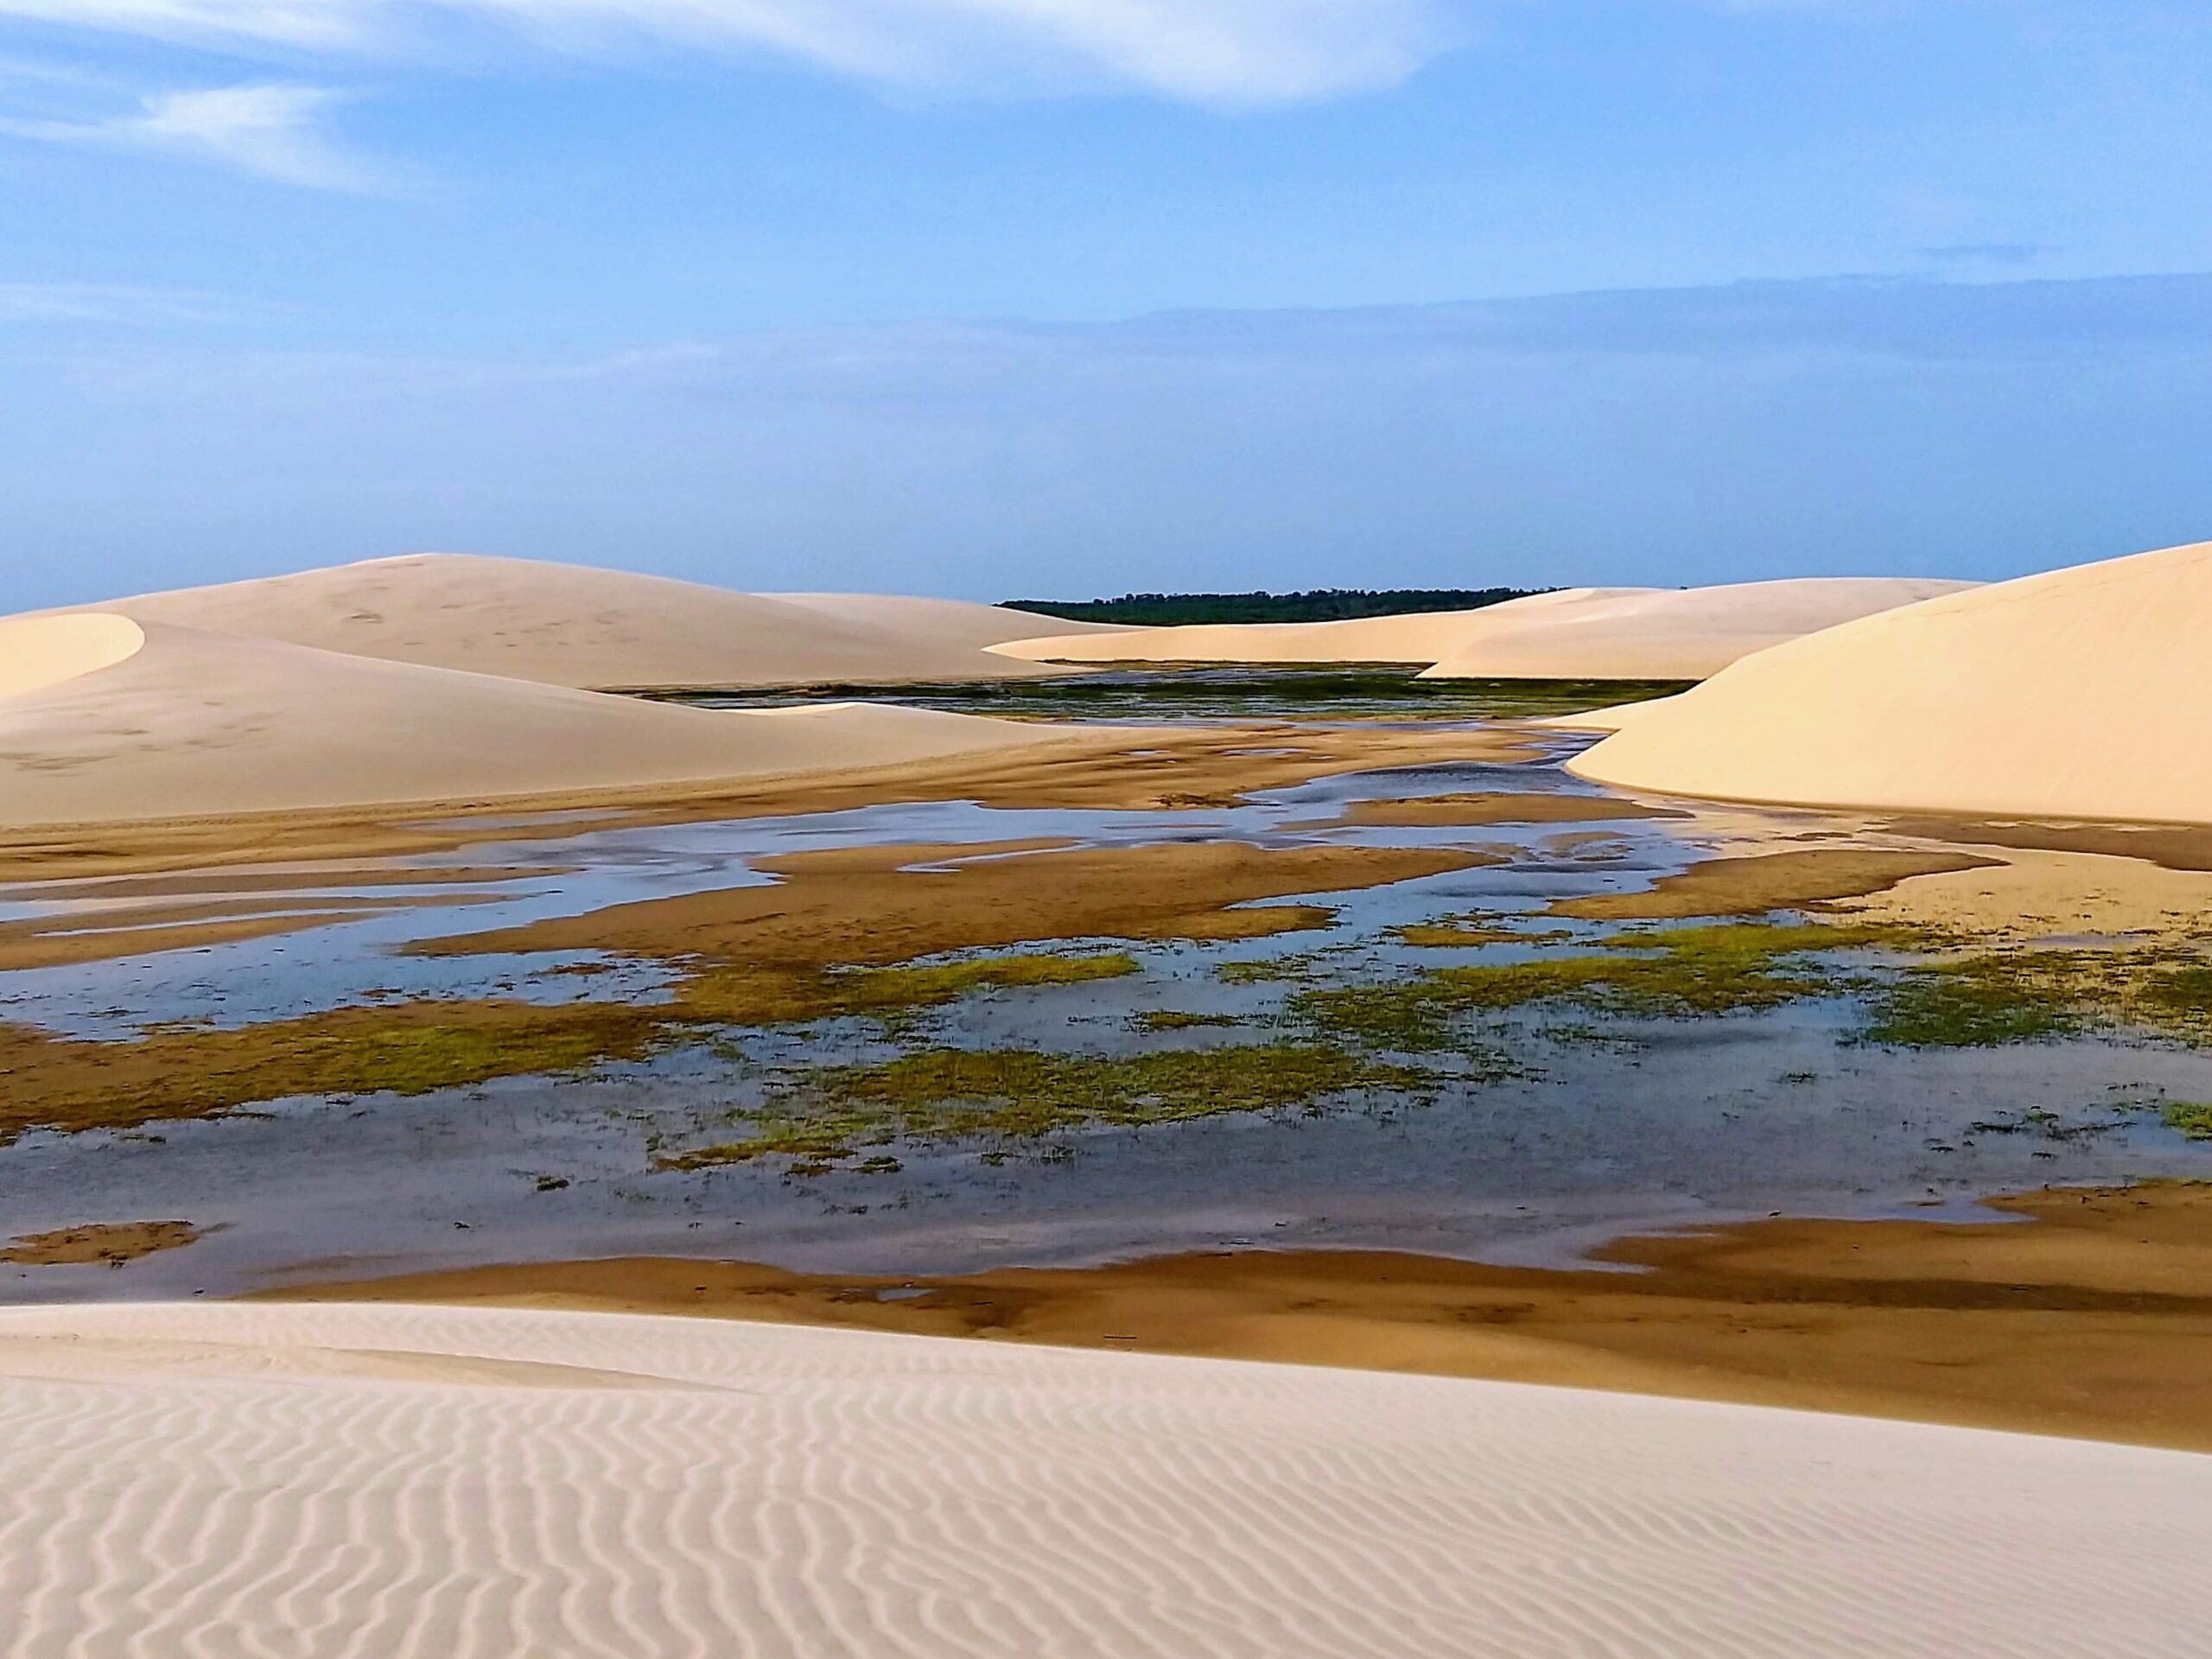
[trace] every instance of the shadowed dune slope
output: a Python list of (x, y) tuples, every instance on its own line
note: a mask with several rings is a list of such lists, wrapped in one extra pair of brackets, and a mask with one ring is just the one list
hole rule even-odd
[(890, 706), (835, 704), (748, 713), (688, 709), (511, 679), (350, 656), (282, 643), (89, 613), (0, 620), (0, 826), (115, 821), (398, 802), (461, 800), (868, 766), (1050, 740), (1052, 729)]
[(1555, 1659), (1603, 1654), (1873, 1658), (2201, 1654), (2202, 1562), (2212, 1548), (2212, 1459), (2109, 1445), (1520, 1384), (616, 1313), (373, 1305), (200, 1305), (0, 1310), (0, 1594), (16, 1654), (288, 1654), (304, 1659), (510, 1659), (511, 1655), (805, 1655), (824, 1659), (1087, 1659), (1138, 1655), (1237, 1659)]
[(837, 594), (765, 595), (626, 572), (537, 561), (424, 553), (208, 587), (139, 595), (81, 608), (158, 623), (248, 635), (360, 656), (582, 688), (703, 687), (1005, 678), (1037, 671), (981, 649), (985, 643), (1039, 631), (1046, 619), (961, 601)]
[(2044, 817), (2212, 822), (2212, 700), (2206, 697), (2207, 626), (2212, 624), (2212, 543), (2201, 543), (2085, 565), (1972, 590), (1859, 620), (1748, 658), (1683, 696), (1643, 707), (1616, 733), (1571, 764), (1584, 777), (1636, 789), (1737, 799)]
[(1387, 662), (1426, 664), (1425, 678), (1697, 679), (1751, 652), (1865, 614), (1960, 589), (1956, 582), (1884, 578), (1809, 578), (1688, 589), (1573, 588), (1472, 610), (1301, 624), (1186, 626), (1011, 640), (991, 649), (1029, 661)]

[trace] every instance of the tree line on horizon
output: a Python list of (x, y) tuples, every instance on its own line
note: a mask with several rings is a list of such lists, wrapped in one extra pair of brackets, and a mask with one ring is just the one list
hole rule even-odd
[(1476, 589), (1371, 589), (1327, 588), (1278, 594), (1259, 590), (1245, 593), (1135, 593), (1079, 601), (1018, 599), (998, 601), (1006, 607), (1067, 620), (1141, 626), (1312, 622), (1478, 608), (1549, 590), (1496, 587)]

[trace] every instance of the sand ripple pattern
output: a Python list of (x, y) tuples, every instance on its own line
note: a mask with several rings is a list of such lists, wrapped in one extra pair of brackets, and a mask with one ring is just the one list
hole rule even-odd
[(2202, 1567), (2212, 1555), (2212, 1458), (1883, 1422), (1510, 1385), (645, 1317), (480, 1309), (196, 1305), (0, 1310), (0, 1651), (16, 1659), (583, 1659), (1110, 1656), (1112, 1659), (1803, 1656), (2195, 1656), (2212, 1652)]

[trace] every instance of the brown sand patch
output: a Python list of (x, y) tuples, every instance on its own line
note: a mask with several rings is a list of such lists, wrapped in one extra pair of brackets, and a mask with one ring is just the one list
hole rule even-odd
[(1545, 913), (1582, 919), (1661, 919), (1756, 914), (1877, 893), (1913, 877), (1994, 867), (1999, 861), (1965, 854), (1836, 848), (1710, 858), (1679, 874), (1661, 878), (1649, 891), (1597, 895), (1557, 901)]
[(1499, 861), (1477, 850), (1319, 847), (1269, 850), (1232, 842), (1037, 851), (1033, 843), (836, 849), (761, 861), (755, 867), (785, 878), (776, 885), (720, 890), (627, 904), (580, 916), (427, 942), (412, 949), (436, 955), (594, 949), (667, 959), (690, 957), (771, 969), (887, 964), (941, 951), (1081, 938), (1224, 939), (1267, 936), (1322, 925), (1333, 912), (1313, 905), (1232, 910), (1252, 901), (1381, 885)]
[(1891, 833), (1959, 844), (1993, 846), (2024, 850), (2091, 854), (2144, 860), (2175, 871), (2212, 872), (2212, 828), (2079, 823), (2032, 821), (1995, 821), (1914, 816), (1893, 820), (1885, 826)]
[(79, 910), (0, 924), (0, 971), (112, 960), (279, 936), (361, 918), (385, 910), (456, 906), (485, 902), (484, 895), (448, 893), (400, 896), (363, 894), (320, 895), (303, 893), (295, 898), (138, 906), (94, 911)]
[(1649, 805), (1622, 798), (1539, 793), (1498, 792), (1445, 795), (1400, 800), (1370, 800), (1347, 804), (1338, 819), (1288, 826), (1301, 829), (1340, 825), (1414, 828), (1599, 822), (1636, 819), (1687, 819), (1694, 816), (1685, 810)]
[(45, 1266), (102, 1263), (116, 1268), (146, 1255), (192, 1244), (200, 1236), (192, 1224), (177, 1219), (90, 1224), (16, 1236), (9, 1245), (0, 1248), (0, 1262)]
[[(1780, 1220), (1620, 1242), (1596, 1255), (1640, 1272), (1508, 1268), (1432, 1257), (1360, 1252), (1249, 1252), (1159, 1258), (1088, 1270), (1013, 1270), (930, 1280), (797, 1274), (760, 1265), (652, 1258), (496, 1267), (284, 1289), (276, 1298), (488, 1303), (700, 1314), (1017, 1341), (1457, 1375), (1657, 1393), (2212, 1450), (2212, 1185), (2188, 1184), (2106, 1191), (2050, 1191), (1999, 1201), (1998, 1208), (2033, 1224)], [(925, 1293), (883, 1301), (884, 1290)]]
[(1066, 736), (1031, 746), (865, 770), (752, 779), (742, 784), (608, 790), (305, 812), (276, 812), (162, 822), (0, 831), (0, 881), (38, 880), (269, 862), (416, 856), (485, 842), (562, 838), (594, 826), (571, 817), (533, 823), (508, 822), (530, 814), (604, 813), (603, 823), (645, 824), (809, 813), (891, 803), (970, 798), (991, 806), (1170, 810), (1234, 803), (1248, 793), (1344, 772), (1458, 761), (1503, 762), (1536, 759), (1541, 751), (1527, 734), (1503, 731), (1350, 729), (1275, 725), (1197, 728), (1070, 728)]

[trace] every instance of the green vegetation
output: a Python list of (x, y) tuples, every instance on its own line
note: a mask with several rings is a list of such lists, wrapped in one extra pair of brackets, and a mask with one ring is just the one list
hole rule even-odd
[(2212, 1103), (2171, 1103), (2163, 1107), (2160, 1116), (2166, 1126), (2180, 1133), (2191, 1141), (2212, 1141)]
[(2212, 1043), (2212, 968), (2194, 954), (2162, 950), (2018, 950), (1912, 969), (1869, 992), (1872, 1017), (1862, 1040), (1911, 1046), (1982, 1046), (2070, 1034), (2096, 1024), (2138, 1027), (2192, 1044)]
[(1198, 1028), (1229, 1028), (1236, 1027), (1243, 1022), (1234, 1016), (1171, 1010), (1167, 1011), (1143, 1011), (1133, 1015), (1128, 1022), (1133, 1029), (1145, 1033), (1156, 1033)]
[(1320, 970), (1315, 957), (1309, 953), (1217, 963), (1213, 970), (1216, 977), (1224, 983), (1235, 985), (1281, 982), (1304, 983), (1318, 977)]
[(1139, 1127), (1223, 1115), (1289, 1108), (1317, 1109), (1328, 1096), (1361, 1090), (1423, 1091), (1435, 1082), (1425, 1071), (1376, 1063), (1315, 1046), (1281, 1043), (1108, 1058), (1019, 1050), (925, 1049), (880, 1065), (815, 1068), (795, 1074), (785, 1095), (762, 1109), (737, 1115), (754, 1130), (748, 1138), (661, 1157), (661, 1168), (690, 1169), (779, 1155), (796, 1160), (795, 1173), (816, 1172), (860, 1159), (862, 1150), (900, 1141), (1033, 1138), (1094, 1125)]
[(1475, 609), (1544, 591), (1495, 587), (1480, 589), (1420, 589), (1401, 590), (1321, 589), (1276, 594), (1262, 591), (1235, 594), (1132, 594), (1084, 601), (1016, 600), (1001, 601), (1005, 607), (1047, 617), (1135, 626), (1205, 624), (1291, 623)]
[(2027, 969), (2021, 957), (1992, 957), (1912, 969), (1870, 992), (1870, 1020), (1859, 1037), (1865, 1042), (1915, 1047), (1986, 1046), (2037, 1039), (2077, 1031), (2082, 1020), (2074, 1003), (2077, 990), (2063, 976)]
[(1468, 919), (1450, 919), (1443, 922), (1403, 925), (1392, 931), (1392, 936), (1402, 944), (1420, 948), (1469, 948), (1491, 944), (1532, 944), (1553, 942), (1573, 937), (1564, 931), (1555, 929), (1528, 933)]
[(739, 967), (702, 967), (678, 986), (677, 1007), (686, 1019), (741, 1025), (786, 1024), (844, 1016), (871, 1016), (895, 1025), (920, 1009), (939, 1007), (981, 990), (1082, 983), (1135, 975), (1141, 969), (1135, 957), (1126, 952), (1071, 955), (1024, 953), (918, 965), (809, 971)]
[(1613, 936), (1605, 954), (1558, 954), (1527, 963), (1443, 968), (1394, 984), (1303, 989), (1291, 998), (1290, 1014), (1315, 1036), (1389, 1051), (1414, 1052), (1453, 1046), (1452, 1021), (1465, 1013), (1503, 1011), (1544, 1002), (1566, 1002), (1610, 1013), (1650, 1016), (1703, 1016), (1772, 1007), (1849, 988), (1842, 976), (1807, 960), (1818, 954), (1849, 950), (1915, 948), (1925, 937), (1910, 930), (1882, 925), (1716, 924)]

